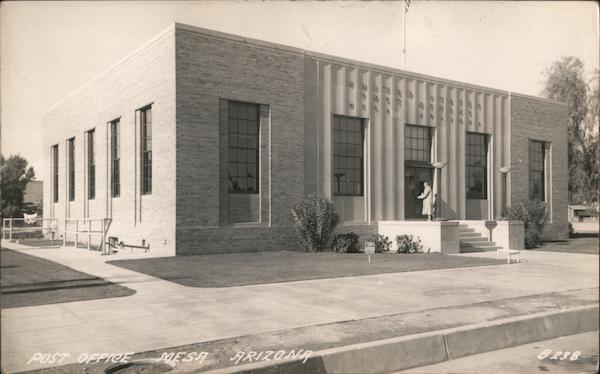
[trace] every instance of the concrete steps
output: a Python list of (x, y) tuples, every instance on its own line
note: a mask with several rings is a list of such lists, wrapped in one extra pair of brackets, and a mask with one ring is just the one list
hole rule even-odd
[(489, 241), (488, 239), (465, 224), (460, 224), (459, 227), (460, 253), (465, 253), (476, 252), (491, 251), (495, 251), (503, 247), (498, 246), (493, 242)]

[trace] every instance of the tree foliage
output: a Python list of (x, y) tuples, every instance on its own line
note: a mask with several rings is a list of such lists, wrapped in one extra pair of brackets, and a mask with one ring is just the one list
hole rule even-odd
[(28, 166), (27, 160), (19, 155), (13, 155), (6, 159), (0, 154), (0, 204), (2, 217), (15, 217), (20, 215), (23, 207), (23, 202), (25, 189), (28, 183), (34, 179), (35, 175), (33, 168)]
[(584, 65), (578, 58), (570, 56), (554, 62), (545, 72), (546, 78), (542, 95), (552, 100), (563, 102), (569, 105), (568, 144), (569, 186), (569, 197), (570, 203), (583, 203), (592, 204), (598, 201), (598, 113), (599, 109), (598, 72), (596, 71), (590, 83), (585, 77)]

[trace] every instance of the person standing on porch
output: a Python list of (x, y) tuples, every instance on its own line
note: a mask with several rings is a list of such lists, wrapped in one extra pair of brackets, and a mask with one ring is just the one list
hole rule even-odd
[(433, 212), (433, 193), (429, 182), (427, 180), (424, 184), (424, 191), (416, 198), (423, 200), (422, 215), (427, 215), (429, 221), (431, 221)]

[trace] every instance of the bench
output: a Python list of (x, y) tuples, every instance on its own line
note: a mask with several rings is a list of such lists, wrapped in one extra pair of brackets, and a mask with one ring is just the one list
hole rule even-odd
[(521, 252), (517, 250), (507, 249), (497, 249), (497, 258), (499, 258), (500, 253), (506, 253), (507, 255), (507, 263), (510, 264), (511, 262), (511, 258), (514, 258), (515, 262), (518, 263), (520, 262), (519, 257), (519, 253)]
[(120, 244), (121, 249), (126, 247), (131, 249), (131, 253), (133, 253), (133, 249), (143, 249), (146, 251), (144, 251), (145, 253), (150, 251), (150, 245), (138, 245), (126, 244), (122, 242)]
[(146, 245), (145, 240), (142, 240), (142, 245), (139, 245), (127, 244), (123, 242), (118, 242), (118, 238), (116, 237), (111, 237), (107, 238), (110, 239), (106, 243), (108, 248), (113, 252), (117, 249), (126, 248), (126, 247), (131, 249), (131, 253), (133, 253), (133, 249), (144, 249), (145, 253), (150, 251), (150, 244)]

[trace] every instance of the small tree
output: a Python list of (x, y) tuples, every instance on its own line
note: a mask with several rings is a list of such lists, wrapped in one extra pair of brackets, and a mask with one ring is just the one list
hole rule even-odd
[(547, 219), (546, 207), (544, 203), (538, 200), (522, 200), (517, 202), (507, 209), (507, 217), (512, 220), (519, 220), (524, 222), (525, 247), (532, 248), (540, 244), (544, 226)]
[(332, 234), (338, 222), (338, 216), (335, 212), (335, 208), (332, 202), (315, 194), (311, 194), (293, 207), (292, 212), (294, 219), (296, 232), (300, 243), (306, 252), (316, 252), (326, 248), (329, 246)]
[(27, 160), (19, 155), (12, 155), (7, 160), (0, 154), (0, 198), (1, 214), (2, 218), (7, 217), (15, 217), (20, 215), (23, 204), (24, 192), (28, 183), (34, 179), (35, 175), (33, 168), (28, 166)]
[(569, 105), (568, 146), (569, 190), (569, 203), (580, 203), (591, 204), (598, 200), (598, 152), (600, 139), (598, 135), (599, 106), (600, 96), (598, 85), (600, 77), (596, 70), (590, 81), (586, 80), (583, 63), (577, 58), (570, 56), (554, 62), (545, 72), (546, 78), (541, 94), (550, 99), (563, 102)]

